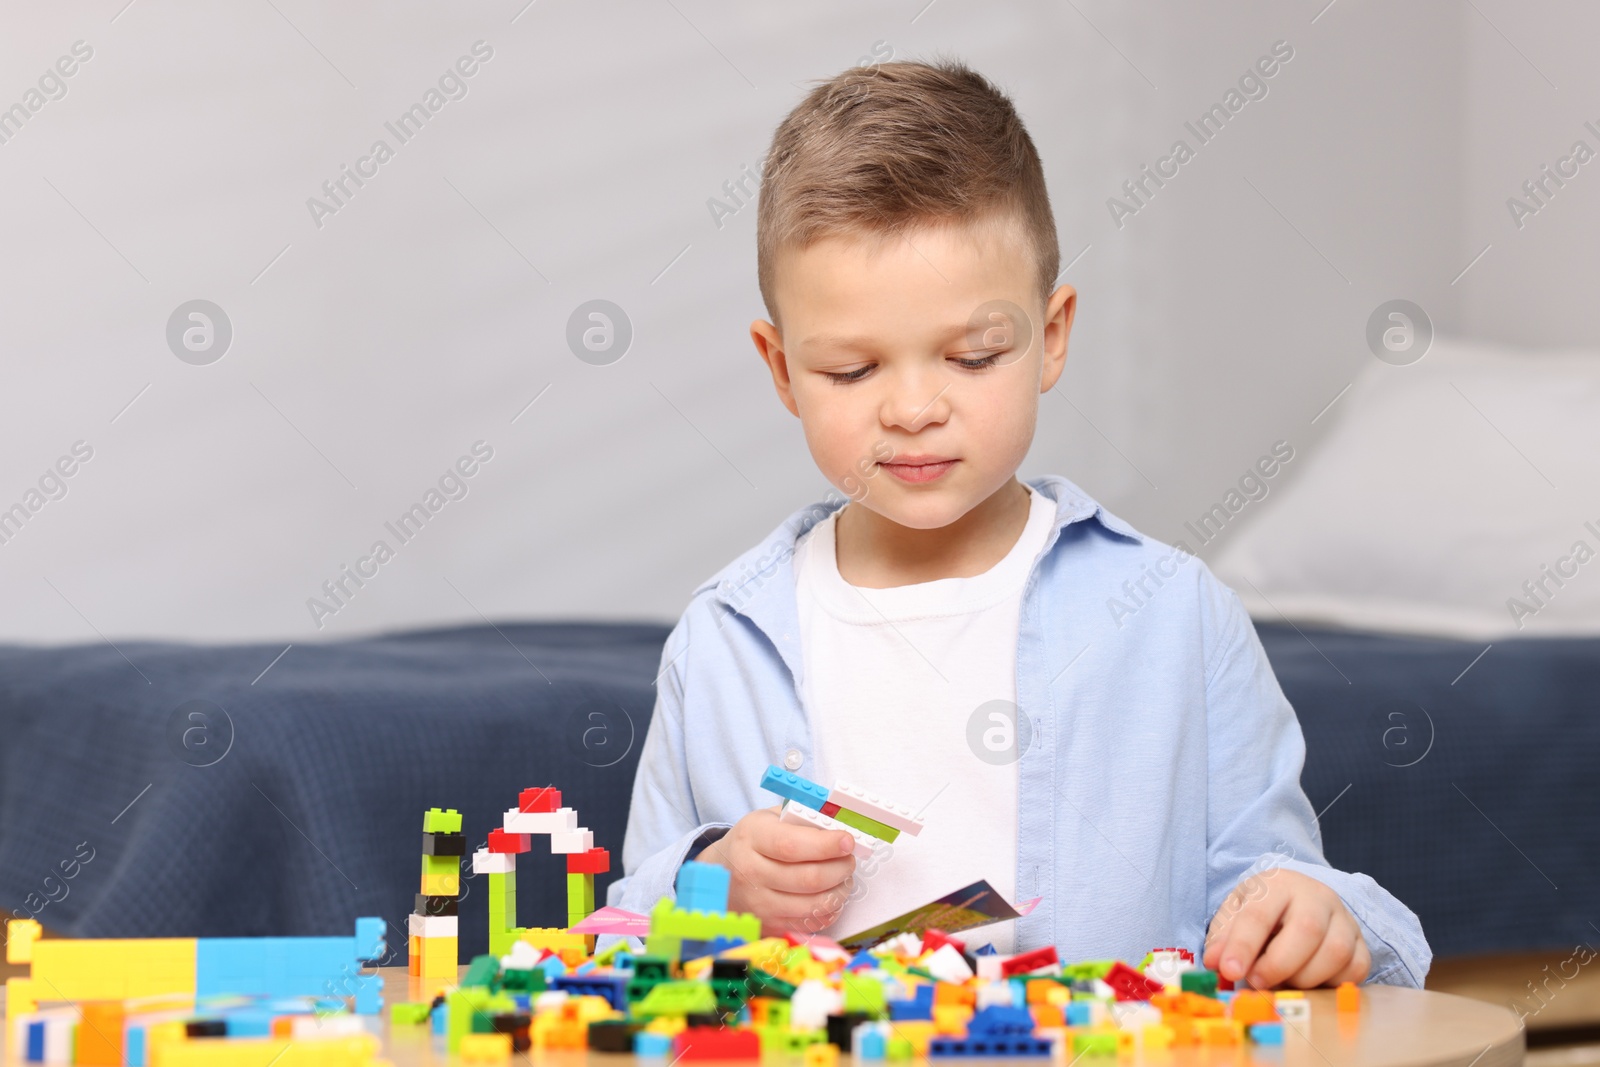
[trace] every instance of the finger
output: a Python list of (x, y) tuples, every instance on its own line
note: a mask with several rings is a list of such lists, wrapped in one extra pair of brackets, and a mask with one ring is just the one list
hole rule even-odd
[(829, 891), (849, 881), (854, 872), (856, 863), (854, 856), (848, 855), (834, 859), (796, 863), (784, 863), (761, 857), (760, 875), (767, 887), (775, 891), (800, 895), (818, 895)]
[(760, 828), (752, 837), (752, 847), (767, 858), (784, 863), (796, 863), (834, 859), (853, 852), (854, 840), (849, 833), (841, 830), (828, 830), (812, 826), (781, 822), (774, 820)]
[(1222, 945), (1214, 957), (1219, 960), (1216, 970), (1225, 978), (1236, 981), (1243, 977), (1255, 963), (1265, 943), (1276, 927), (1290, 898), (1288, 893), (1270, 891), (1263, 897), (1245, 902), (1239, 907), (1224, 931)]
[(1361, 983), (1368, 977), (1371, 967), (1371, 957), (1369, 948), (1358, 930), (1356, 949), (1349, 964), (1340, 972), (1327, 981), (1327, 984), (1334, 985), (1346, 981)]
[(1354, 947), (1347, 937), (1337, 936), (1333, 941), (1329, 938), (1332, 915), (1326, 903), (1316, 898), (1301, 897), (1293, 901), (1285, 911), (1278, 928), (1249, 972), (1249, 980), (1252, 987), (1262, 989), (1274, 988), (1307, 966), (1326, 948), (1336, 957), (1342, 950), (1346, 956), (1335, 961), (1340, 966), (1347, 962), (1347, 954)]
[(1316, 950), (1305, 963), (1286, 979), (1286, 984), (1295, 988), (1308, 989), (1325, 985), (1346, 969), (1354, 958), (1359, 936), (1352, 923), (1336, 921), (1330, 925), (1329, 930)]
[(757, 896), (756, 907), (764, 925), (775, 932), (818, 933), (836, 920), (848, 898), (848, 894), (843, 887), (820, 894), (792, 894), (763, 889)]

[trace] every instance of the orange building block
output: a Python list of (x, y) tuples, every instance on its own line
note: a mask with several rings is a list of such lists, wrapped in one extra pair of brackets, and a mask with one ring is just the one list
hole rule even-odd
[(1230, 1014), (1233, 1019), (1247, 1026), (1254, 1023), (1279, 1021), (1279, 1017), (1275, 1009), (1272, 995), (1266, 992), (1253, 990), (1241, 990), (1236, 992), (1230, 1003)]
[(123, 1062), (124, 1009), (122, 1002), (108, 1002), (95, 1001), (82, 1004), (81, 1020), (76, 1032), (75, 1063), (81, 1067), (120, 1067)]
[(1360, 988), (1354, 982), (1344, 982), (1339, 985), (1336, 992), (1336, 1010), (1341, 1013), (1348, 1012), (1359, 1012), (1361, 1004)]

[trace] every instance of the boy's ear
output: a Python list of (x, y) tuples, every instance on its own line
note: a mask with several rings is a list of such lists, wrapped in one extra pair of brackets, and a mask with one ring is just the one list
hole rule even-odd
[(767, 321), (758, 319), (753, 322), (750, 329), (751, 337), (758, 351), (772, 375), (775, 387), (781, 401), (790, 412), (798, 417), (797, 405), (794, 399), (786, 356), (783, 349), (781, 336), (775, 326)]
[(1061, 375), (1067, 354), (1068, 339), (1076, 309), (1076, 291), (1071, 285), (1062, 285), (1052, 295), (1045, 309), (1043, 336), (1041, 394), (1053, 387)]

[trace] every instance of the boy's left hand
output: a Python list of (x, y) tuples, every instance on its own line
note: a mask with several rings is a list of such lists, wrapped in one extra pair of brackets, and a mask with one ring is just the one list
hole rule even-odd
[(1370, 967), (1370, 953), (1357, 923), (1336, 892), (1315, 878), (1283, 868), (1271, 868), (1244, 879), (1221, 905), (1208, 930), (1202, 963), (1231, 981), (1246, 980), (1252, 988), (1267, 989), (1282, 985), (1301, 989), (1365, 979)]

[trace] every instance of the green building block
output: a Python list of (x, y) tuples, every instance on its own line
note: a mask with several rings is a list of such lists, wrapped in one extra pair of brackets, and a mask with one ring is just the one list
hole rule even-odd
[(471, 988), (459, 988), (447, 994), (445, 1006), (447, 1013), (447, 1050), (453, 1054), (458, 1053), (462, 1036), (472, 1032), (472, 1019), (475, 1014), (483, 1014), (491, 995), (487, 988), (475, 987)]
[(583, 873), (567, 873), (567, 897), (569, 913), (582, 910), (586, 915), (595, 910), (594, 875)]
[(774, 997), (761, 997), (765, 1001), (766, 1019), (766, 1026), (786, 1031), (790, 1028), (791, 1014), (791, 1005), (788, 999), (778, 999)]
[(1181, 991), (1197, 993), (1215, 999), (1217, 996), (1218, 976), (1216, 972), (1200, 969), (1184, 971), (1180, 975)]
[(626, 987), (626, 998), (631, 1003), (644, 999), (654, 987), (671, 979), (671, 961), (665, 957), (637, 956), (634, 961), (634, 972)]
[(645, 997), (632, 1005), (632, 1014), (638, 1018), (651, 1018), (659, 1016), (677, 1016), (714, 1013), (717, 1007), (714, 993), (708, 982), (678, 980), (660, 982), (653, 987)]
[(795, 993), (795, 985), (765, 971), (753, 967), (749, 970), (747, 979), (752, 996), (779, 998), (786, 1002)]
[(892, 1036), (887, 1044), (886, 1059), (892, 1062), (901, 1062), (913, 1059), (914, 1051), (911, 1041), (906, 1038), (898, 1036)]
[(461, 865), (461, 857), (423, 854), (422, 859), (422, 875), (442, 875), (459, 874)]
[(492, 955), (479, 955), (471, 960), (466, 973), (459, 982), (461, 987), (493, 987), (498, 977), (499, 971), (498, 958)]
[(489, 940), (490, 953), (498, 957), (508, 954), (516, 939), (516, 890), (515, 873), (489, 873), (488, 878)]
[(546, 976), (544, 971), (538, 968), (524, 969), (506, 969), (502, 976), (502, 991), (527, 993), (542, 992), (546, 989)]
[(848, 809), (841, 808), (832, 817), (840, 823), (887, 842), (894, 842), (899, 835), (900, 830)]
[(427, 1022), (431, 1013), (431, 1004), (424, 1002), (401, 1002), (395, 1004), (391, 1011), (391, 1025), (420, 1025)]
[(425, 833), (461, 833), (462, 817), (456, 809), (447, 809), (431, 808), (425, 813), (423, 829)]
[(1076, 1032), (1072, 1037), (1072, 1053), (1074, 1058), (1087, 1054), (1092, 1055), (1116, 1055), (1118, 1051), (1118, 1032)]
[(864, 1012), (874, 1019), (884, 1019), (888, 1017), (888, 1012), (883, 984), (875, 979), (858, 976), (847, 972), (843, 977), (844, 1009), (845, 1013)]
[(671, 898), (663, 897), (650, 912), (650, 933), (646, 940), (646, 950), (649, 955), (678, 959), (681, 953), (682, 940), (712, 941), (719, 936), (751, 942), (760, 940), (760, 920), (754, 915), (746, 913), (716, 913), (678, 909)]
[(1080, 980), (1103, 979), (1109, 972), (1116, 961), (1106, 960), (1099, 961), (1084, 961), (1064, 966), (1062, 977), (1071, 980)]

